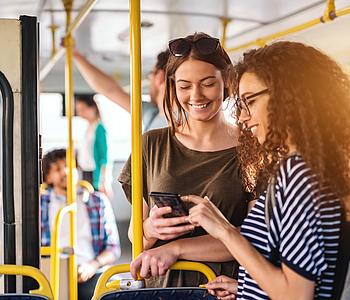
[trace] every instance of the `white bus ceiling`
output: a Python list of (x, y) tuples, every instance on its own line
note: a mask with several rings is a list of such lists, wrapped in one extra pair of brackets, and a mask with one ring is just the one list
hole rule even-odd
[[(187, 35), (196, 31), (204, 31), (221, 39), (223, 35), (223, 27), (222, 18), (229, 20), (226, 30), (226, 48), (231, 49), (271, 35), (321, 17), (324, 13), (328, 1), (310, 0), (244, 0), (142, 0), (141, 4), (142, 14), (142, 69), (144, 74), (151, 70), (155, 62), (157, 53), (165, 49), (169, 40), (173, 38)], [(94, 6), (90, 13), (73, 35), (81, 51), (90, 61), (109, 74), (115, 77), (124, 86), (128, 86), (130, 81), (129, 44), (129, 0), (99, 0)], [(66, 16), (62, 0), (0, 0), (0, 18), (17, 18), (21, 15), (37, 15), (40, 23), (40, 47), (41, 69), (47, 64), (52, 54), (52, 32), (49, 26), (57, 26), (55, 33), (56, 50), (60, 49), (60, 39), (64, 34), (66, 27)], [(319, 47), (332, 56), (349, 70), (350, 62), (350, 14), (338, 17), (332, 21), (319, 24), (281, 38), (301, 41)], [(62, 57), (45, 79), (41, 82), (41, 92), (64, 92), (64, 57)], [(74, 72), (74, 91), (78, 93), (88, 93), (92, 92), (75, 67)], [(73, 0), (72, 21), (86, 2), (82, 0)], [(350, 7), (350, 0), (335, 0), (335, 11)], [(229, 52), (233, 60), (243, 52), (241, 51)], [(147, 94), (147, 84), (143, 91)]]

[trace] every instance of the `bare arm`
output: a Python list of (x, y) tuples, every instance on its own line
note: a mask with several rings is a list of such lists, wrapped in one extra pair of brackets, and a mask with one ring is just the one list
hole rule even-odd
[(89, 62), (78, 50), (75, 44), (74, 44), (72, 49), (74, 62), (82, 75), (86, 81), (89, 85), (95, 92), (103, 95), (130, 113), (131, 110), (130, 105), (130, 95), (124, 91), (118, 83), (111, 77), (100, 70)]
[[(191, 223), (197, 226), (202, 226), (209, 234), (218, 239), (227, 247), (230, 252), (236, 259), (249, 273), (257, 282), (262, 289), (273, 299), (313, 299), (314, 295), (314, 282), (303, 277), (282, 263), (282, 270), (272, 264), (255, 249), (246, 238), (242, 236), (238, 230), (231, 224), (227, 220), (217, 208), (208, 199), (204, 199), (196, 196), (188, 196), (188, 200), (196, 204), (190, 211), (190, 219)], [(271, 282), (275, 283), (272, 286)]]

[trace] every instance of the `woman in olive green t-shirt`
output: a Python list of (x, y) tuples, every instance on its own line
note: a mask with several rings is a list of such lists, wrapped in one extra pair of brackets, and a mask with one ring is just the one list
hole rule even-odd
[[(222, 102), (227, 102), (232, 92), (232, 64), (230, 58), (217, 40), (203, 33), (196, 33), (185, 38), (174, 40), (169, 43), (170, 56), (166, 72), (165, 112), (171, 127), (148, 131), (143, 136), (143, 194), (144, 198), (143, 213), (143, 240), (145, 252), (139, 255), (131, 264), (131, 274), (135, 279), (137, 269), (141, 266), (140, 275), (148, 279), (146, 283), (147, 287), (186, 286), (197, 286), (206, 282), (204, 276), (196, 272), (167, 270), (178, 260), (189, 260), (207, 263), (218, 275), (224, 274), (231, 277), (237, 277), (238, 265), (222, 243), (210, 236), (201, 228), (196, 229), (188, 222), (187, 217), (169, 218), (162, 217), (168, 212), (169, 207), (158, 208), (149, 197), (149, 192), (177, 193), (181, 195), (195, 194), (202, 197), (207, 196), (224, 214), (227, 219), (236, 226), (240, 226), (247, 212), (248, 202), (252, 204), (255, 197), (244, 190), (240, 173), (239, 159), (236, 147), (238, 144), (236, 128), (225, 119)], [(130, 157), (119, 177), (126, 195), (131, 203), (131, 167)], [(129, 237), (132, 242), (132, 224), (130, 224)]]

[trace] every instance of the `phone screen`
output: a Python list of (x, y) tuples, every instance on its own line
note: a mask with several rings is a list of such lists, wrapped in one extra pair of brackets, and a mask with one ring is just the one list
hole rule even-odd
[(151, 192), (150, 195), (158, 207), (163, 207), (168, 206), (172, 207), (172, 212), (164, 215), (164, 217), (179, 217), (188, 215), (188, 210), (178, 194), (167, 193)]

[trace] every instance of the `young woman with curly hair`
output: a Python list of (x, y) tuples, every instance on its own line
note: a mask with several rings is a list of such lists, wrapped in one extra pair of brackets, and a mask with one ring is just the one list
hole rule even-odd
[[(241, 265), (238, 283), (237, 299), (331, 299), (334, 285), (336, 261), (338, 257), (341, 215), (349, 206), (350, 184), (350, 91), (349, 78), (331, 58), (312, 47), (297, 42), (277, 42), (262, 48), (245, 52), (243, 59), (235, 65), (236, 116), (238, 121), (241, 158), (245, 180), (248, 188), (254, 187), (256, 175), (259, 171), (267, 170), (274, 182), (276, 204), (268, 216), (266, 193), (261, 196), (243, 223), (240, 232), (226, 220), (209, 199), (195, 196), (183, 196), (184, 200), (198, 204), (190, 210), (190, 221), (193, 225), (202, 227), (226, 246)], [(223, 299), (235, 298), (235, 282), (229, 278), (221, 276), (206, 286), (210, 291)]]

